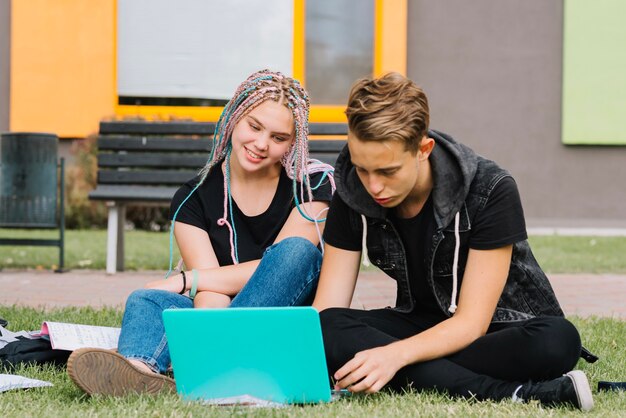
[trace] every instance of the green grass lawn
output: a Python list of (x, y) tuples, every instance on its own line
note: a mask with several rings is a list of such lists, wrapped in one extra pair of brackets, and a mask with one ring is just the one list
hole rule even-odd
[[(626, 237), (583, 237), (561, 236), (531, 236), (530, 242), (536, 257), (546, 272), (551, 273), (609, 273), (622, 274), (626, 273)], [(128, 270), (146, 269), (155, 270), (163, 270), (167, 268), (169, 256), (169, 233), (161, 232), (127, 231), (125, 243), (125, 263)], [(66, 235), (66, 267), (72, 269), (88, 268), (93, 269), (104, 269), (106, 253), (106, 230), (69, 230)], [(22, 247), (0, 246), (0, 267), (15, 268), (40, 268), (49, 269), (58, 263), (58, 249), (54, 247)], [(54, 231), (41, 231), (0, 229), (0, 238), (53, 238), (59, 235)], [(179, 259), (177, 249), (174, 243), (174, 262)]]
[[(167, 268), (169, 257), (169, 232), (126, 231), (125, 236), (125, 268), (129, 270), (163, 270)], [(65, 259), (65, 267), (71, 269), (104, 269), (106, 262), (106, 230), (67, 230), (66, 234)], [(58, 263), (58, 247), (0, 246), (0, 266), (10, 268), (40, 268), (49, 269), (55, 267)], [(0, 229), (0, 238), (58, 238), (58, 232), (42, 230), (18, 230)], [(174, 264), (178, 261), (179, 255), (177, 247), (174, 242)]]
[[(429, 393), (396, 395), (384, 393), (371, 396), (347, 398), (330, 404), (307, 406), (293, 406), (280, 409), (254, 409), (242, 407), (210, 407), (182, 401), (175, 395), (164, 395), (154, 398), (143, 396), (131, 396), (126, 398), (90, 397), (83, 394), (69, 379), (64, 370), (47, 367), (19, 367), (16, 374), (52, 382), (54, 387), (0, 393), (0, 416), (7, 417), (31, 416), (35, 417), (100, 416), (104, 417), (149, 416), (155, 417), (228, 416), (234, 415), (268, 417), (322, 417), (333, 416), (350, 417), (471, 416), (570, 416), (577, 411), (567, 408), (545, 408), (536, 403), (526, 404), (514, 404), (510, 402), (482, 402), (450, 399), (446, 396)], [(588, 348), (601, 357), (595, 364), (588, 364), (581, 360), (577, 366), (586, 372), (591, 382), (596, 405), (590, 416), (626, 416), (626, 392), (596, 392), (598, 380), (622, 381), (626, 378), (626, 321), (593, 318), (589, 319), (571, 318), (579, 329)], [(121, 322), (121, 311), (113, 309), (95, 310), (91, 308), (65, 308), (45, 311), (31, 308), (0, 307), (0, 316), (11, 320), (10, 329), (37, 329), (43, 320), (72, 322), (111, 326), (119, 326)]]
[[(155, 398), (136, 396), (120, 399), (105, 397), (87, 397), (68, 378), (64, 370), (31, 366), (19, 368), (16, 373), (29, 377), (50, 381), (55, 387), (6, 392), (0, 395), (0, 417), (27, 416), (48, 417), (71, 416), (227, 416), (236, 415), (308, 417), (344, 416), (348, 417), (449, 416), (571, 416), (576, 410), (564, 408), (549, 409), (535, 404), (520, 405), (509, 402), (481, 402), (450, 399), (446, 396), (430, 393), (395, 395), (384, 393), (366, 397), (355, 397), (324, 405), (296, 406), (279, 409), (260, 409), (213, 407), (181, 401), (176, 395), (165, 395)], [(602, 358), (596, 364), (579, 363), (578, 367), (587, 373), (592, 384), (596, 405), (591, 416), (626, 416), (626, 392), (596, 392), (598, 380), (626, 381), (626, 321), (593, 318), (589, 319), (571, 318), (581, 332), (585, 345)], [(536, 256), (545, 270), (551, 273), (626, 273), (626, 237), (580, 237), (534, 236), (530, 240)], [(36, 329), (45, 320), (115, 326), (121, 326), (121, 311), (115, 309), (69, 308), (44, 310), (0, 306), (0, 316), (11, 320), (10, 329)], [(129, 230), (126, 235), (126, 265), (128, 269), (166, 269), (168, 260), (169, 234)], [(103, 269), (105, 263), (106, 231), (98, 230), (67, 231), (66, 266), (73, 269), (83, 268)], [(50, 268), (57, 263), (58, 250), (54, 248), (0, 246), (0, 267), (17, 268)], [(0, 237), (54, 237), (54, 232), (5, 230), (0, 230)]]

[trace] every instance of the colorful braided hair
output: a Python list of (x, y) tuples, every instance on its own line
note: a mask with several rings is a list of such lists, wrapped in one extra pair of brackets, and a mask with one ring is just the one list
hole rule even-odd
[[(327, 179), (330, 183), (333, 194), (335, 190), (332, 166), (310, 158), (308, 152), (308, 121), (310, 101), (307, 93), (297, 80), (286, 76), (281, 73), (268, 70), (262, 70), (249, 76), (236, 90), (234, 95), (226, 105), (216, 125), (211, 153), (206, 164), (199, 172), (200, 180), (180, 205), (172, 218), (172, 225), (170, 231), (170, 259), (168, 276), (172, 270), (174, 222), (181, 207), (206, 179), (211, 170), (225, 160), (224, 191), (224, 215), (216, 222), (221, 226), (226, 226), (229, 230), (230, 235), (231, 257), (234, 264), (238, 264), (237, 235), (232, 212), (232, 197), (230, 191), (230, 173), (229, 164), (231, 149), (231, 136), (236, 124), (253, 109), (268, 100), (284, 103), (292, 114), (295, 126), (295, 137), (290, 148), (281, 159), (281, 163), (285, 169), (287, 176), (292, 180), (294, 199), (299, 213), (306, 219), (317, 224), (326, 220), (318, 219), (321, 214), (309, 214), (301, 205), (307, 192), (308, 201), (312, 201), (312, 191), (319, 187)], [(310, 186), (310, 174), (324, 172), (319, 184)], [(302, 183), (299, 194), (297, 188), (297, 182)], [(318, 234), (321, 243), (321, 235), (318, 227)]]

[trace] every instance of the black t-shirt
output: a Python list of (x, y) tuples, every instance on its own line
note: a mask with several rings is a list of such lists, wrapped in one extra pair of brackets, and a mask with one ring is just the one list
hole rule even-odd
[(425, 259), (426, 249), (432, 239), (435, 227), (435, 223), (432, 199), (432, 195), (430, 195), (420, 212), (416, 216), (409, 218), (401, 218), (396, 215), (394, 210), (390, 211), (390, 220), (401, 238), (407, 257), (407, 266), (410, 286), (412, 295), (416, 301), (416, 309), (424, 311), (438, 312), (437, 303), (432, 293), (429, 288), (426, 278), (427, 270), (425, 263)]
[[(264, 213), (254, 216), (246, 216), (238, 207), (236, 202), (232, 198), (232, 210), (236, 235), (239, 262), (260, 259), (265, 249), (274, 242), (295, 205), (292, 181), (282, 169), (276, 192), (268, 208)], [(186, 201), (176, 216), (176, 221), (198, 227), (207, 231), (220, 266), (232, 265), (229, 229), (226, 225), (220, 227), (216, 222), (224, 216), (224, 178), (221, 168), (218, 166), (212, 170), (203, 184)], [(322, 184), (313, 191), (313, 201), (330, 201), (332, 196), (330, 183), (327, 178), (322, 179), (323, 173), (315, 173), (310, 178), (311, 187), (315, 188), (322, 180)], [(182, 186), (173, 197), (170, 207), (170, 219), (200, 179), (195, 178)], [(297, 182), (298, 199), (300, 199), (301, 184)], [(304, 190), (304, 201), (309, 201), (306, 190)], [(229, 213), (228, 222), (233, 223)]]
[[(495, 186), (484, 208), (473, 221), (469, 244), (469, 248), (481, 250), (495, 249), (521, 241), (527, 238), (525, 223), (520, 197), (515, 181), (510, 177), (506, 177)], [(431, 195), (422, 209), (415, 217), (405, 219), (395, 216), (394, 210), (390, 211), (389, 219), (398, 233), (405, 249), (411, 290), (416, 302), (416, 309), (421, 311), (440, 312), (438, 305), (426, 281), (427, 269), (425, 262), (426, 249), (430, 247), (436, 226)], [(360, 251), (362, 242), (362, 228), (356, 229), (350, 228), (349, 215), (351, 210), (336, 193), (331, 203), (324, 231), (324, 241), (335, 247), (347, 250)]]

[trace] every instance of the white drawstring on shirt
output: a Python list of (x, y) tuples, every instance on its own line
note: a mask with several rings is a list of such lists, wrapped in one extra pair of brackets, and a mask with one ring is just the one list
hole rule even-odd
[[(457, 298), (458, 276), (458, 264), (460, 248), (460, 212), (457, 212), (455, 216), (455, 225), (454, 229), (455, 239), (455, 247), (452, 270), (453, 268), (453, 277), (451, 301), (448, 311), (453, 314), (456, 312), (457, 306), (456, 300)], [(362, 265), (370, 267), (371, 263), (368, 256), (367, 245), (367, 224), (365, 216), (361, 215), (363, 225), (362, 246)]]
[(451, 303), (448, 309), (450, 313), (454, 314), (457, 308), (456, 300), (457, 298), (458, 272), (458, 263), (460, 247), (460, 235), (459, 231), (460, 227), (460, 212), (457, 212), (455, 216), (455, 226), (454, 230), (455, 238), (455, 247), (453, 263), (452, 269), (453, 271), (453, 278), (451, 299)]
[(362, 213), (361, 216), (363, 226), (362, 243), (362, 264), (367, 267), (371, 265), (371, 263), (368, 256), (367, 243), (367, 224), (365, 216)]

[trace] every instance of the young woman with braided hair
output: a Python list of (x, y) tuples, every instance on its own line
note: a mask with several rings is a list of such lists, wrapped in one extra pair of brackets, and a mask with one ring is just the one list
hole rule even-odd
[(212, 151), (207, 163), (198, 176), (181, 187), (171, 203), (172, 233), (176, 238), (186, 269), (165, 279), (147, 283), (146, 288), (133, 292), (127, 300), (117, 352), (95, 349), (81, 349), (74, 352), (68, 362), (68, 372), (73, 381), (87, 393), (118, 395), (136, 392), (155, 393), (164, 389), (175, 390), (174, 380), (164, 375), (171, 364), (161, 314), (166, 308), (217, 307), (288, 306), (310, 304), (316, 288), (321, 263), (320, 240), (326, 213), (334, 188), (331, 166), (308, 158), (308, 123), (309, 101), (307, 94), (297, 81), (280, 73), (264, 70), (253, 74), (239, 86), (224, 110), (217, 124)]

